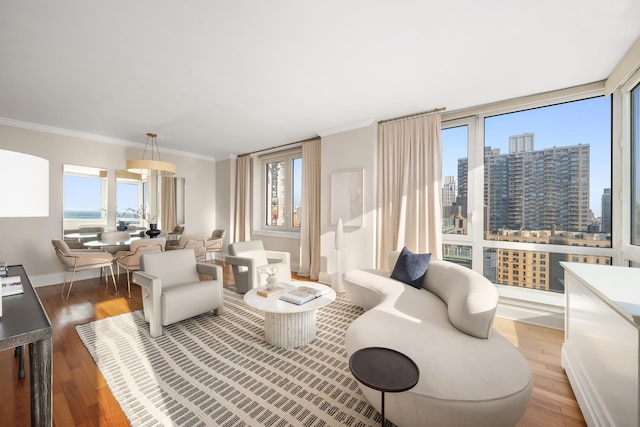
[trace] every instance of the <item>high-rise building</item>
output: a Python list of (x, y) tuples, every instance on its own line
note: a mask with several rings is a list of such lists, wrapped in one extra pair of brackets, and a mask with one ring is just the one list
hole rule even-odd
[(611, 188), (605, 188), (602, 197), (601, 207), (602, 211), (602, 226), (601, 231), (604, 233), (611, 233), (612, 223), (612, 216), (611, 193)]
[(445, 206), (450, 206), (455, 203), (457, 198), (458, 192), (458, 187), (455, 176), (445, 176), (442, 191), (442, 206), (447, 207)]
[[(566, 231), (586, 231), (589, 223), (589, 161), (590, 149), (589, 144), (548, 148), (536, 152), (534, 134), (529, 133), (510, 137), (510, 153), (501, 154), (499, 149), (485, 147), (484, 168), (484, 176), (485, 226), (488, 232), (495, 232), (500, 229), (523, 230), (547, 230), (553, 228)], [(466, 194), (468, 190), (467, 185), (459, 176), (459, 195)], [(458, 159), (458, 171), (467, 170), (467, 159)]]

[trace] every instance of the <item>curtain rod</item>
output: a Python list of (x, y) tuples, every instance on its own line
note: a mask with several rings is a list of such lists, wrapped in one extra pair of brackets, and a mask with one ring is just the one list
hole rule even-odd
[(251, 152), (241, 154), (236, 157), (238, 157), (255, 154), (261, 152), (285, 147), (298, 144), (302, 144), (302, 143), (318, 139), (321, 137), (312, 137), (314, 138), (310, 138), (303, 140), (295, 142), (288, 143), (280, 145), (253, 151)]
[(382, 124), (390, 122), (403, 120), (431, 114), (446, 110), (446, 106), (441, 108), (434, 108), (434, 109), (422, 112), (398, 117), (380, 121), (379, 120), (378, 124)]

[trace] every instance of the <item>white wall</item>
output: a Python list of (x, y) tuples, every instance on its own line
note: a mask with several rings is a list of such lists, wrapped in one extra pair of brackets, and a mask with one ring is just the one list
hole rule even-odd
[[(364, 226), (360, 228), (344, 227), (344, 245), (348, 250), (348, 268), (373, 268), (375, 263), (375, 195), (377, 123), (366, 127), (321, 137), (321, 266), (320, 281), (327, 283), (331, 281), (327, 273), (327, 258), (334, 247), (335, 237), (335, 225), (330, 224), (330, 193), (332, 172), (363, 169), (364, 173)], [(256, 229), (256, 220), (252, 232), (252, 239), (262, 240), (266, 249), (290, 252), (292, 269), (297, 272), (300, 256), (300, 242), (298, 233), (281, 233)], [(224, 196), (227, 184), (220, 181), (227, 178), (235, 182), (235, 177), (221, 172), (217, 177), (219, 195), (216, 199), (218, 206), (226, 204), (228, 199)], [(252, 210), (254, 218), (261, 216), (261, 204), (259, 194), (254, 194)], [(253, 186), (260, 188), (261, 171), (254, 161)]]
[(375, 264), (375, 203), (377, 122), (367, 127), (322, 137), (322, 157), (321, 171), (322, 177), (321, 200), (321, 253), (322, 259), (320, 280), (326, 282), (330, 281), (326, 274), (327, 259), (335, 245), (335, 225), (330, 224), (331, 202), (331, 173), (362, 169), (364, 173), (364, 219), (362, 228), (344, 227), (344, 246), (348, 251), (348, 260), (347, 269), (362, 268), (373, 268)]
[[(39, 286), (63, 282), (64, 273), (51, 244), (51, 239), (62, 239), (63, 185), (63, 164), (71, 164), (96, 167), (108, 170), (110, 178), (110, 187), (115, 188), (115, 169), (124, 169), (127, 159), (142, 158), (142, 150), (121, 145), (98, 142), (92, 140), (9, 126), (0, 125), (0, 148), (35, 155), (49, 160), (49, 217), (39, 218), (0, 218), (0, 260), (6, 261), (10, 264), (23, 264), (35, 286)], [(177, 164), (177, 175), (186, 178), (186, 233), (211, 233), (215, 224), (215, 163), (210, 160), (162, 153), (162, 159)], [(80, 277), (91, 277), (95, 272), (87, 272)], [(11, 182), (2, 182), (1, 186), (11, 185)], [(10, 202), (2, 199), (2, 203)]]

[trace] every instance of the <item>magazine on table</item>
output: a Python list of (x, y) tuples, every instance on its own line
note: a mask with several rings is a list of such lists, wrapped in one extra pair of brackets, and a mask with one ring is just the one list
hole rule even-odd
[(23, 287), (21, 281), (21, 276), (12, 276), (10, 277), (6, 277), (0, 278), (1, 285), (2, 289), (2, 297), (7, 296), (19, 294), (23, 293)]
[(293, 290), (287, 292), (280, 297), (280, 299), (295, 304), (300, 305), (326, 294), (330, 291), (329, 287), (324, 287), (320, 289), (310, 287), (306, 286), (301, 286)]

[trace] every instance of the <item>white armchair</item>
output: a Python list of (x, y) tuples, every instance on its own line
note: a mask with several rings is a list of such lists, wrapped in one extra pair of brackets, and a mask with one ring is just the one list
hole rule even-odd
[(273, 267), (277, 266), (277, 272), (276, 276), (278, 281), (291, 281), (290, 260), (290, 254), (287, 252), (265, 250), (261, 241), (234, 242), (227, 247), (230, 255), (225, 258), (225, 262), (232, 265), (232, 269), (235, 281), (236, 289), (238, 293), (245, 293), (254, 288), (264, 285), (266, 282), (266, 275), (259, 272), (263, 267)]
[[(213, 310), (215, 314), (221, 314), (223, 310), (223, 279), (222, 268), (218, 265), (196, 262), (193, 249), (146, 253), (141, 257), (140, 264), (141, 271), (134, 272), (132, 278), (133, 282), (141, 286), (145, 319), (149, 323), (150, 335), (155, 338), (163, 334), (163, 327)], [(213, 280), (200, 280), (199, 273), (212, 276)]]

